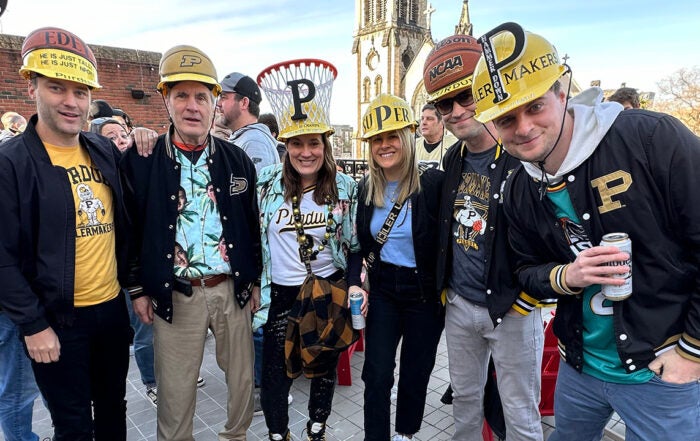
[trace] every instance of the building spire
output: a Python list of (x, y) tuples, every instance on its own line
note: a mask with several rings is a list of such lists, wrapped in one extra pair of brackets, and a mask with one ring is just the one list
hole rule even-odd
[(461, 34), (472, 35), (473, 30), (473, 26), (470, 20), (469, 13), (468, 0), (463, 0), (462, 10), (459, 22), (455, 27), (455, 34)]
[(431, 17), (432, 15), (436, 10), (428, 1), (426, 9), (423, 13), (426, 17), (426, 27), (429, 31), (431, 28)]

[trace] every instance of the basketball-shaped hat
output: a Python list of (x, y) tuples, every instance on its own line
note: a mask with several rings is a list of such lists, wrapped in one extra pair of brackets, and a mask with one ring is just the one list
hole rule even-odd
[(49, 27), (34, 30), (25, 38), (21, 50), (23, 64), (19, 72), (28, 80), (31, 72), (48, 77), (81, 83), (96, 89), (100, 87), (97, 76), (97, 65), (95, 57), (92, 51), (84, 41), (71, 32), (59, 28)]
[(437, 43), (426, 59), (423, 72), (424, 85), (429, 96), (429, 101), (435, 101), (453, 95), (472, 86), (472, 75), (483, 50), (476, 39), (468, 35), (457, 34), (446, 38)]

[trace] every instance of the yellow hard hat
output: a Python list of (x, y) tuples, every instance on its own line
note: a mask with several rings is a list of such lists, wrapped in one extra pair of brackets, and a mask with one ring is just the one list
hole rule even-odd
[(370, 102), (362, 118), (362, 140), (367, 141), (373, 136), (377, 134), (409, 127), (414, 131), (417, 125), (410, 107), (406, 101), (396, 96), (388, 94), (381, 94)]
[(46, 77), (70, 81), (83, 84), (93, 89), (101, 88), (98, 80), (96, 59), (91, 49), (76, 35), (63, 29), (51, 27), (45, 27), (33, 31), (25, 38), (21, 50), (21, 56), (23, 60), (23, 64), (19, 71), (24, 78), (29, 79), (32, 72)]
[(475, 69), (472, 89), (476, 105), (475, 119), (483, 123), (493, 120), (516, 108), (534, 100), (545, 94), (551, 87), (569, 69), (560, 62), (556, 48), (541, 36), (523, 30), (517, 23), (504, 23), (483, 35), (479, 39), (484, 51)]
[(277, 138), (283, 142), (295, 136), (306, 134), (321, 134), (332, 135), (334, 131), (329, 123), (329, 119), (325, 110), (316, 100), (308, 102), (300, 103), (301, 109), (306, 118), (294, 118), (296, 109), (292, 103), (283, 113), (279, 121), (280, 132)]
[(161, 58), (159, 67), (160, 81), (157, 86), (157, 90), (165, 95), (167, 84), (184, 81), (195, 81), (210, 86), (214, 96), (218, 96), (221, 91), (221, 85), (218, 83), (216, 70), (210, 58), (200, 50), (192, 46), (184, 45), (178, 45), (165, 52)]

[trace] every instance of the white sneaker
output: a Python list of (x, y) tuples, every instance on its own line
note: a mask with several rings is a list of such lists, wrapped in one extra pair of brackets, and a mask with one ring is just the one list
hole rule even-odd
[(404, 435), (400, 434), (394, 434), (391, 441), (409, 441), (413, 438), (410, 438)]

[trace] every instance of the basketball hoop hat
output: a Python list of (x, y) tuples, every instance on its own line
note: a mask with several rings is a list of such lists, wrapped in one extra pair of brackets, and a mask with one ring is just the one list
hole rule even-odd
[(333, 81), (337, 76), (337, 69), (327, 61), (316, 59), (296, 59), (275, 64), (264, 69), (257, 77), (257, 82), (265, 94), (278, 121), (280, 129), (278, 137), (279, 141), (285, 141), (292, 137), (304, 134), (332, 134), (333, 130), (330, 125), (329, 112)]

